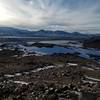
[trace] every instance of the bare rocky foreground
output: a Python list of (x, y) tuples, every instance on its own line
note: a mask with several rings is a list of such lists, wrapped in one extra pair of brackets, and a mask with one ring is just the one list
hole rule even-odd
[(4, 50), (0, 51), (0, 100), (100, 100), (100, 65), (95, 62), (97, 61), (90, 59), (86, 59), (79, 57), (75, 55), (67, 54), (56, 54), (40, 56), (31, 55), (29, 56), (23, 56), (23, 52), (19, 52), (15, 50)]

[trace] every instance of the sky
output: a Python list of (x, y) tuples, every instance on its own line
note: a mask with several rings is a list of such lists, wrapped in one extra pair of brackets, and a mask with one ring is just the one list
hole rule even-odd
[(32, 30), (39, 30), (43, 29), (50, 30), (61, 30), (74, 32), (74, 31), (86, 33), (100, 33), (100, 0), (0, 0), (0, 26), (3, 27), (14, 27), (27, 29)]

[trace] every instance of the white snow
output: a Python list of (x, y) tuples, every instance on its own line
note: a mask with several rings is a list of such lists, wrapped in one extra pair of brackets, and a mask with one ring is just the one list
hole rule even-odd
[(30, 74), (30, 72), (22, 72), (26, 75)]
[(74, 94), (78, 95), (78, 100), (81, 100), (82, 98), (82, 93), (77, 91), (69, 91), (72, 93), (76, 93)]
[(37, 72), (49, 69), (57, 67), (55, 66), (45, 66), (47, 67), (39, 68), (38, 68), (34, 70), (31, 71), (33, 72)]
[[(56, 68), (63, 67), (63, 65), (59, 65), (55, 66), (51, 65), (52, 66), (47, 66), (42, 68), (38, 68), (30, 71), (24, 72), (23, 73), (23, 74), (28, 75), (31, 73), (33, 73), (45, 70), (54, 68), (58, 67)], [(17, 73), (13, 74), (5, 74), (4, 76), (9, 78), (13, 78), (17, 76), (22, 76), (22, 73)]]
[(5, 77), (12, 78), (15, 76), (13, 75), (8, 74), (4, 75)]
[(17, 84), (28, 85), (29, 83), (22, 81), (15, 81), (13, 82)]
[(89, 82), (87, 83), (94, 84), (92, 83), (97, 83), (97, 82), (86, 80), (82, 80), (84, 83)]
[(82, 68), (87, 70), (94, 71), (94, 69), (93, 68), (83, 67)]
[(91, 77), (86, 76), (84, 77), (90, 80), (100, 82), (100, 79), (98, 79)]
[(13, 76), (21, 76), (22, 74), (21, 73), (17, 73)]
[(55, 40), (51, 41), (40, 41), (40, 43), (44, 43), (53, 44), (65, 46), (69, 46), (78, 47), (82, 47), (82, 43), (81, 43), (77, 41), (76, 41), (72, 40), (74, 41), (70, 40)]
[(69, 47), (65, 48), (63, 47), (55, 46), (52, 48), (47, 48), (43, 47), (45, 48), (32, 47), (28, 47), (20, 45), (19, 47), (22, 52), (23, 50), (26, 56), (28, 53), (35, 53), (39, 55), (43, 55), (55, 53), (68, 53), (73, 54), (77, 53), (80, 57), (82, 57), (90, 59), (91, 58), (90, 55), (96, 56), (100, 56), (100, 51), (93, 49), (86, 49), (78, 47)]
[[(76, 41), (65, 41), (67, 40), (62, 41), (58, 40), (60, 41), (42, 41), (39, 43), (47, 43), (61, 45), (59, 46), (55, 46), (52, 48), (48, 48), (44, 47), (40, 48), (33, 46), (26, 46), (19, 44), (8, 44), (8, 46), (4, 48), (9, 49), (19, 48), (17, 49), (24, 52), (24, 55), (22, 56), (31, 56), (31, 54), (38, 56), (47, 55), (47, 54), (60, 53), (65, 53), (76, 54), (81, 57), (88, 58), (86, 59), (90, 59), (92, 58), (92, 59), (96, 56), (99, 56), (100, 58), (100, 51), (95, 49), (89, 48), (91, 49), (88, 49), (80, 47), (81, 43)], [(68, 46), (66, 48), (62, 46), (64, 45)], [(1, 48), (0, 48), (1, 51), (3, 49)], [(94, 57), (91, 57), (91, 55), (94, 56)], [(77, 46), (78, 45), (80, 46)], [(99, 64), (99, 61), (98, 62)]]
[(74, 63), (68, 63), (68, 66), (78, 66), (78, 64)]

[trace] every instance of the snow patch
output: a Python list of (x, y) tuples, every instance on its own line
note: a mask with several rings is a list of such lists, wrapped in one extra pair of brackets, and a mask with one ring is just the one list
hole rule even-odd
[(21, 76), (22, 74), (21, 73), (17, 73), (13, 76)]
[(94, 71), (94, 69), (93, 68), (83, 67), (82, 68), (87, 70)]
[(85, 76), (85, 78), (86, 78), (93, 81), (100, 82), (100, 79), (98, 79), (91, 77)]
[(86, 80), (82, 80), (83, 83), (87, 83), (87, 82), (91, 84), (97, 83), (97, 82)]
[(13, 82), (17, 84), (28, 85), (29, 83), (22, 81), (15, 81)]
[(46, 66), (48, 67), (38, 68), (34, 70), (31, 71), (33, 72), (37, 72), (49, 69), (54, 68), (56, 68), (56, 66)]
[(78, 66), (78, 64), (72, 63), (68, 63), (68, 66)]
[(3, 75), (8, 78), (13, 78), (14, 76), (15, 75), (5, 74), (7, 75)]

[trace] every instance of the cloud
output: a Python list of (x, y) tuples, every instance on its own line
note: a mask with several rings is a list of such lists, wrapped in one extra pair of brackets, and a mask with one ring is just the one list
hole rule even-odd
[(77, 31), (93, 33), (100, 33), (100, 0), (0, 0), (0, 26), (9, 26), (14, 27), (25, 28), (34, 30), (45, 29), (58, 30), (73, 31)]

